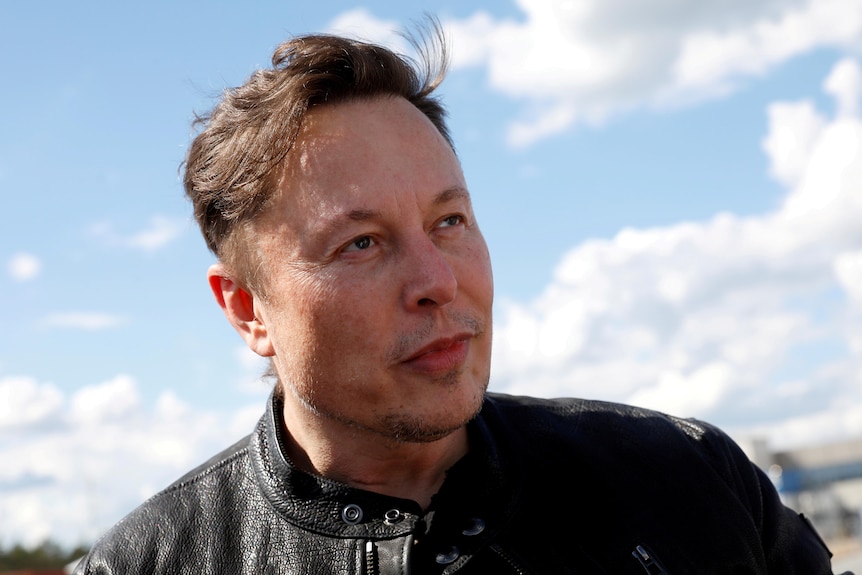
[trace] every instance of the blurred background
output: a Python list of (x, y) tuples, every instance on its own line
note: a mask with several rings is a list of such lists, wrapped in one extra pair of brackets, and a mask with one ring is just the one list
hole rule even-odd
[(788, 502), (812, 515), (829, 539), (850, 545), (858, 537), (862, 484), (862, 0), (486, 0), (279, 2), (54, 2), (5, 2), (0, 9), (0, 446), (0, 548), (54, 541), (65, 548), (88, 543), (145, 498), (208, 456), (251, 431), (269, 390), (258, 378), (263, 367), (224, 321), (205, 284), (205, 269), (213, 261), (192, 221), (179, 176), (195, 112), (206, 112), (224, 88), (242, 83), (254, 69), (266, 66), (276, 44), (292, 35), (333, 30), (409, 50), (398, 33), (430, 12), (441, 20), (450, 40), (452, 70), (441, 90), (482, 229), (491, 249), (496, 281), (495, 353), (491, 390), (520, 394), (589, 397), (631, 403), (709, 421), (726, 429), (773, 478)]

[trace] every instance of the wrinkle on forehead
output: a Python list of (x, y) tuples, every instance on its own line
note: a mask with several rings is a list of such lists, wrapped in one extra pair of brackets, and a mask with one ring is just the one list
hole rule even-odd
[[(407, 161), (426, 166), (428, 173), (435, 172), (442, 174), (441, 185), (446, 188), (432, 199), (435, 206), (463, 197), (469, 198), (457, 158), (436, 127), (409, 102), (394, 97), (341, 103), (311, 110), (304, 119), (292, 149), (285, 159), (267, 219), (280, 221), (270, 221), (268, 227), (290, 227), (293, 233), (311, 232), (316, 235), (352, 222), (380, 217), (382, 205), (368, 196), (369, 188), (384, 191), (411, 189), (416, 184), (410, 180), (416, 173), (402, 173), (400, 155), (408, 154)], [(394, 193), (383, 196), (396, 202), (415, 201), (419, 198)], [(431, 146), (436, 151), (429, 154), (428, 136), (439, 140), (441, 147)], [(393, 138), (375, 138), (381, 129), (392, 130)], [(366, 180), (365, 166), (373, 166), (374, 180)], [(364, 106), (379, 107), (373, 114), (362, 110)], [(386, 107), (384, 114), (377, 113), (382, 105)], [(414, 142), (426, 142), (419, 150), (419, 144), (410, 145)]]

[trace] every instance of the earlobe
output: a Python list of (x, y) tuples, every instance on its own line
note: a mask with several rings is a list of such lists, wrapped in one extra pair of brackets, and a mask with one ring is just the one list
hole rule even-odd
[(222, 309), (227, 319), (244, 340), (252, 351), (264, 357), (274, 356), (274, 351), (265, 322), (259, 316), (257, 303), (254, 295), (235, 280), (223, 264), (217, 263), (210, 266), (207, 274), (208, 282), (217, 302)]

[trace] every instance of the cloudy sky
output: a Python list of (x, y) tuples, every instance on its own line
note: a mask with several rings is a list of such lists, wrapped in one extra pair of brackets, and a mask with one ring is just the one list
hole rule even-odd
[(205, 270), (212, 260), (191, 220), (178, 177), (194, 113), (207, 110), (224, 87), (238, 84), (267, 61), (276, 43), (293, 34), (336, 29), (400, 47), (397, 32), (429, 11), (441, 18), (452, 43), (453, 68), (442, 92), (481, 224), (492, 251), (497, 295), (492, 390), (546, 396), (573, 395), (633, 403), (717, 423), (741, 441), (760, 436), (781, 449), (862, 435), (862, 0), (562, 0), (394, 2), (237, 2), (152, 2), (134, 6), (87, 0), (81, 2), (11, 3), (0, 10), (0, 196), (5, 207), (0, 249), (0, 543), (36, 543), (48, 536), (69, 544), (91, 540), (141, 500), (217, 450), (251, 431), (268, 391), (257, 377), (261, 367), (223, 319), (205, 285)]

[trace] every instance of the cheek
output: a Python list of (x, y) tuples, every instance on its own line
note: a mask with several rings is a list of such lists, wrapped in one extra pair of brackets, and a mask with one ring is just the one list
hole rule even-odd
[(492, 268), (487, 247), (482, 242), (469, 251), (462, 261), (461, 288), (468, 292), (470, 296), (477, 299), (477, 303), (491, 305), (493, 300), (493, 279)]
[(346, 358), (362, 359), (372, 355), (372, 344), (380, 340), (369, 317), (357, 310), (347, 306), (343, 308), (330, 309), (325, 313), (319, 314), (313, 328), (316, 334), (315, 341), (320, 355), (329, 357), (330, 361), (340, 363)]
[(268, 328), (277, 350), (285, 360), (289, 359), (293, 363), (299, 361), (310, 350), (318, 349), (316, 341), (328, 322), (325, 303), (329, 301), (329, 297), (320, 284), (301, 274), (295, 274), (270, 284), (266, 306), (271, 310)]
[(292, 313), (305, 335), (305, 344), (319, 358), (328, 362), (343, 363), (342, 358), (352, 357), (354, 361), (374, 357), (375, 345), (383, 341), (386, 319), (383, 290), (364, 282), (352, 281), (334, 281), (324, 278), (309, 289), (304, 290), (303, 297), (298, 299)]

